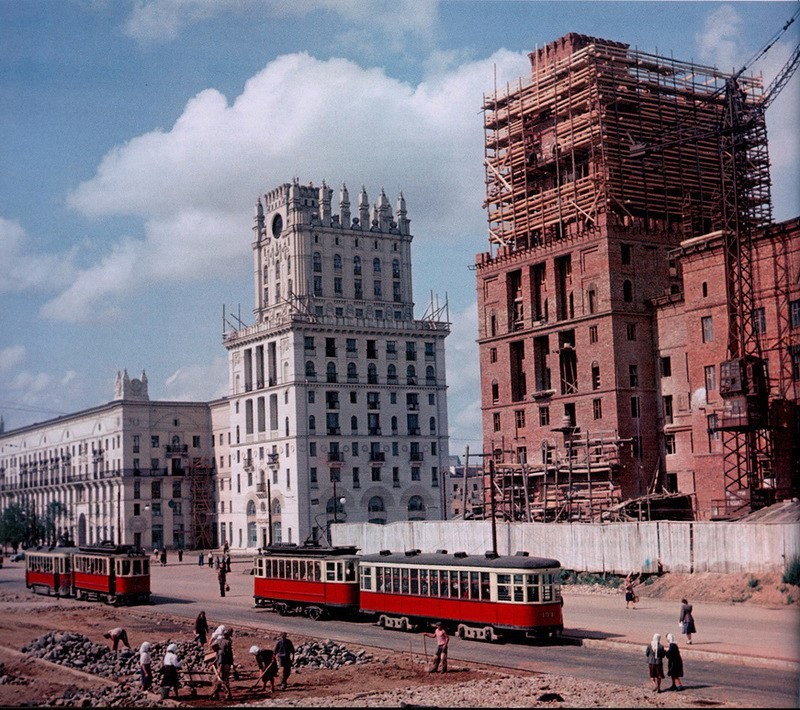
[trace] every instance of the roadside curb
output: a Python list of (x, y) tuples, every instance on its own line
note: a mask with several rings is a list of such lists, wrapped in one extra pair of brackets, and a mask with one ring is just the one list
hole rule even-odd
[[(751, 667), (758, 667), (800, 672), (800, 662), (787, 659), (770, 658), (701, 650), (693, 648), (689, 649), (681, 645), (681, 654), (684, 660), (718, 661)], [(627, 641), (585, 638), (578, 636), (570, 636), (566, 635), (563, 637), (576, 644), (590, 648), (604, 648), (633, 653), (643, 653), (644, 644)]]

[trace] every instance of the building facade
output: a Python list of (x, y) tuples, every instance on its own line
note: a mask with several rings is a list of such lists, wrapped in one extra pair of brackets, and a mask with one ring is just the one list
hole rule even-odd
[(230, 488), (234, 515), (244, 521), (245, 538), (231, 542), (238, 547), (257, 548), (273, 542), (302, 542), (308, 539), (326, 539), (330, 525), (336, 522), (381, 522), (445, 517), (443, 475), (449, 461), (444, 342), (450, 327), (435, 314), (420, 320), (414, 318), (411, 271), (411, 231), (404, 198), (400, 194), (394, 214), (383, 190), (372, 208), (364, 188), (352, 213), (347, 189), (343, 185), (334, 214), (331, 188), (301, 185), (296, 180), (276, 188), (258, 200), (253, 231), (254, 325), (227, 328), (223, 338), (230, 360)]
[(104, 405), (0, 434), (0, 510), (16, 504), (30, 512), (32, 524), (38, 519), (49, 543), (67, 539), (80, 545), (95, 544), (106, 540), (143, 547), (193, 547), (210, 529), (209, 510), (199, 509), (197, 504), (209, 500), (214, 472), (208, 403), (149, 401), (147, 375), (131, 379), (126, 371), (116, 376), (114, 399)]

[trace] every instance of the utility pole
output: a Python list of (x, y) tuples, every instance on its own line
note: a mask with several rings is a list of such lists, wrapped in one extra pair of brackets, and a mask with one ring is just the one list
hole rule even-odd
[(490, 455), (489, 464), (490, 490), (491, 524), (492, 538), (492, 552), (497, 556), (497, 534), (496, 525), (495, 504), (494, 473), (495, 471), (493, 458)]
[(267, 475), (266, 477), (267, 495), (268, 523), (268, 531), (267, 540), (270, 547), (273, 543), (273, 537), (272, 539), (273, 531), (272, 515), (271, 494), (271, 476)]

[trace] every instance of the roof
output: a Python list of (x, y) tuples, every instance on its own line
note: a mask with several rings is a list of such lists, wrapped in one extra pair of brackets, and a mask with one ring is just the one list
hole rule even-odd
[(388, 551), (384, 551), (378, 554), (365, 555), (360, 557), (360, 561), (367, 562), (393, 564), (412, 564), (420, 566), (442, 566), (486, 568), (510, 568), (527, 570), (560, 567), (560, 563), (557, 559), (533, 557), (518, 553), (513, 556), (493, 556), (489, 553), (483, 556), (479, 555), (468, 555), (461, 553), (448, 554), (444, 551), (433, 553), (422, 553), (417, 550), (411, 550), (404, 553), (392, 553)]

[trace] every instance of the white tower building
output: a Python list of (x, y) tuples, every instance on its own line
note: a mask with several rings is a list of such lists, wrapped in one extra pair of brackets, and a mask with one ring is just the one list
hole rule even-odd
[(310, 539), (328, 540), (329, 526), (336, 522), (379, 522), (446, 518), (443, 487), (449, 458), (444, 341), (449, 332), (445, 306), (415, 321), (411, 273), (411, 235), (403, 196), (398, 197), (395, 216), (383, 190), (371, 209), (365, 188), (358, 195), (357, 217), (351, 218), (348, 188), (341, 187), (337, 215), (332, 210), (332, 190), (327, 187), (301, 186), (296, 179), (273, 190), (257, 201), (253, 232), (255, 325), (226, 330), (223, 337), (230, 363), (231, 449), (230, 491), (220, 491), (222, 507), (227, 503), (228, 514), (220, 515), (220, 545), (226, 541), (226, 529), (245, 530), (243, 540), (227, 540), (233, 548), (254, 548), (274, 542), (303, 542)]

